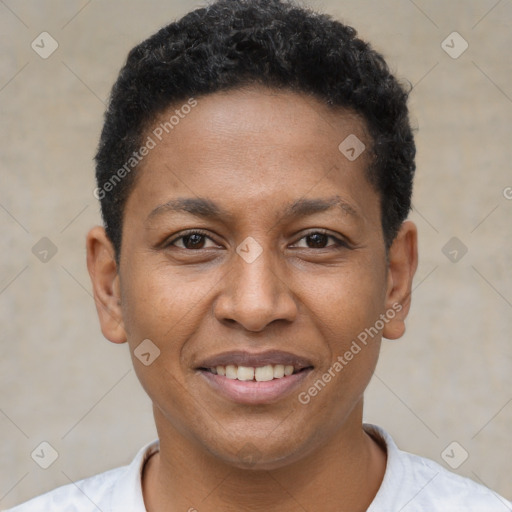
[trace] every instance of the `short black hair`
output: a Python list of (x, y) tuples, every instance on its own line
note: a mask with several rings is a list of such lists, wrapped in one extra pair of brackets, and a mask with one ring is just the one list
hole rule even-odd
[(103, 219), (107, 235), (114, 247), (118, 264), (120, 259), (124, 207), (134, 184), (138, 159), (133, 157), (143, 144), (144, 135), (162, 112), (177, 102), (190, 103), (191, 98), (254, 84), (311, 95), (331, 108), (344, 107), (361, 117), (371, 138), (370, 158), (366, 177), (380, 195), (383, 237), (388, 250), (411, 207), (412, 186), (415, 167), (415, 144), (409, 120), (407, 101), (410, 90), (392, 75), (383, 57), (366, 42), (356, 37), (356, 31), (329, 16), (295, 4), (290, 0), (218, 0), (207, 6), (190, 12), (181, 19), (166, 26), (131, 50), (112, 90), (96, 157), (96, 197), (100, 199)]

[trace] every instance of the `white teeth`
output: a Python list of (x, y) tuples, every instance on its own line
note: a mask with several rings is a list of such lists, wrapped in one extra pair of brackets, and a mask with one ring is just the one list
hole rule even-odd
[(252, 367), (238, 366), (237, 375), (238, 380), (244, 381), (253, 380), (255, 372), (255, 369)]
[(282, 378), (284, 375), (284, 365), (275, 365), (273, 368), (273, 377), (276, 378)]
[(259, 382), (269, 381), (285, 377), (293, 374), (294, 370), (294, 365), (286, 365), (278, 364), (276, 365), (267, 365), (260, 367), (251, 367), (231, 365), (221, 366), (217, 366), (209, 369), (212, 373), (232, 379), (236, 379), (242, 381), (250, 381), (255, 380)]
[(255, 373), (255, 379), (260, 382), (273, 380), (274, 376), (273, 366), (271, 365), (267, 365), (265, 366), (256, 368)]
[(230, 379), (237, 379), (237, 367), (234, 365), (227, 365), (226, 367), (225, 376)]

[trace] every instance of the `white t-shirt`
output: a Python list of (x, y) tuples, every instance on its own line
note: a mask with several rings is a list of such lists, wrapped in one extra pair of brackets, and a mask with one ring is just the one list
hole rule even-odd
[[(512, 503), (497, 494), (491, 490), (468, 479), (452, 473), (433, 461), (399, 450), (390, 435), (378, 426), (364, 424), (365, 430), (387, 447), (387, 466), (382, 484), (367, 512), (512, 512)], [(158, 441), (154, 441), (140, 450), (130, 465), (122, 467), (70, 484), (58, 488), (11, 509), (5, 512), (99, 512), (146, 512), (142, 495), (141, 480), (142, 470), (147, 459), (159, 449)]]

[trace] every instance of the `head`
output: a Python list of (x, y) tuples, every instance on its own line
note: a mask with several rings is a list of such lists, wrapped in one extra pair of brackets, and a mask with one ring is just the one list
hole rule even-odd
[[(191, 445), (229, 463), (243, 464), (238, 453), (248, 442), (258, 447), (261, 467), (278, 467), (313, 452), (344, 425), (349, 428), (360, 422), (363, 394), (377, 362), (381, 336), (396, 339), (403, 334), (417, 258), (415, 227), (405, 220), (410, 209), (415, 149), (408, 118), (407, 91), (394, 79), (381, 55), (355, 36), (355, 30), (329, 18), (278, 0), (221, 0), (165, 27), (132, 50), (114, 86), (96, 158), (96, 175), (105, 228), (95, 227), (88, 235), (88, 262), (103, 333), (111, 342), (129, 342), (138, 377), (153, 401), (158, 428), (170, 428)], [(215, 390), (205, 372), (209, 360), (237, 351), (256, 354), (277, 350), (302, 360), (303, 373), (292, 393), (264, 402), (234, 401)], [(141, 345), (150, 355), (144, 363), (136, 356)], [(244, 366), (243, 355), (232, 360)], [(350, 350), (354, 357), (342, 358)]]
[[(415, 146), (408, 118), (407, 93), (390, 72), (382, 56), (367, 43), (356, 37), (356, 31), (325, 15), (320, 15), (278, 0), (235, 1), (225, 0), (192, 12), (180, 20), (165, 27), (131, 50), (113, 88), (96, 157), (97, 196), (100, 200), (105, 227), (118, 259), (121, 252), (125, 204), (143, 166), (140, 151), (148, 142), (144, 135), (150, 135), (156, 142), (176, 128), (190, 101), (215, 92), (232, 90), (252, 84), (263, 85), (276, 90), (294, 91), (318, 100), (330, 110), (343, 109), (358, 116), (363, 121), (371, 142), (366, 152), (367, 159), (366, 177), (379, 195), (383, 235), (388, 249), (410, 209), (414, 169)], [(173, 105), (177, 111), (164, 127), (159, 126), (158, 117)]]

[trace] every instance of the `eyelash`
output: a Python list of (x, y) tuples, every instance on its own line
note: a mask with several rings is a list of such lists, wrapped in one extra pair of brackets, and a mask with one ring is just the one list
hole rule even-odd
[[(349, 248), (349, 244), (343, 240), (339, 239), (328, 232), (322, 229), (316, 229), (304, 234), (297, 242), (314, 234), (322, 234), (335, 241), (336, 248)], [(209, 239), (208, 240), (215, 241), (210, 238), (207, 233), (201, 230), (196, 229), (194, 230), (186, 231), (179, 236), (175, 238), (168, 241), (165, 245), (165, 247), (173, 246), (175, 242), (184, 238), (188, 236), (195, 235), (199, 235)], [(195, 249), (179, 248), (184, 250), (193, 251), (195, 250), (198, 251), (202, 249)], [(331, 247), (329, 244), (328, 246), (320, 248), (318, 249), (326, 249)], [(315, 249), (313, 248), (307, 248), (310, 249)]]

